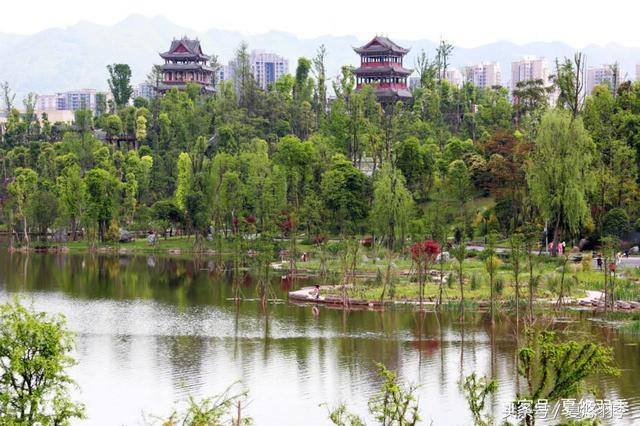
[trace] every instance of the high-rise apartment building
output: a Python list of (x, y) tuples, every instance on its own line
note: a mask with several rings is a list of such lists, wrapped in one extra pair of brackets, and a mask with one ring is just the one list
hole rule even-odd
[(289, 64), (287, 59), (274, 53), (266, 52), (263, 50), (253, 50), (251, 53), (251, 67), (252, 73), (259, 87), (265, 90), (274, 82), (289, 72)]
[(233, 80), (233, 69), (232, 64), (227, 64), (229, 65), (221, 65), (217, 71), (217, 83), (224, 81), (228, 81)]
[(135, 86), (133, 91), (132, 98), (133, 99), (140, 97), (148, 100), (152, 100), (156, 95), (156, 89), (153, 84), (145, 82), (139, 84)]
[(40, 111), (49, 111), (58, 110), (58, 104), (59, 106), (58, 100), (60, 99), (63, 104), (65, 99), (62, 98), (62, 94), (54, 94), (52, 95), (39, 95), (37, 98), (36, 109)]
[(620, 84), (620, 71), (619, 66), (614, 76), (614, 66), (610, 65), (603, 65), (599, 67), (588, 68), (587, 73), (586, 94), (590, 95), (595, 87), (599, 85), (606, 85), (613, 90), (613, 84)]
[[(253, 50), (250, 55), (250, 62), (251, 72), (258, 86), (264, 90), (268, 89), (269, 85), (273, 83), (284, 75), (289, 73), (289, 60), (274, 53), (266, 52), (263, 50)], [(220, 67), (217, 72), (218, 81), (233, 81), (235, 77), (235, 71), (236, 65), (233, 60), (226, 65)]]
[(445, 75), (445, 80), (452, 85), (457, 87), (461, 87), (463, 82), (463, 78), (462, 74), (459, 70), (455, 68), (450, 68), (452, 69), (447, 69)]
[(488, 88), (502, 85), (502, 81), (500, 64), (496, 62), (483, 62), (466, 68), (465, 76), (467, 80), (479, 88)]
[(511, 67), (511, 86), (512, 92), (516, 87), (517, 83), (521, 81), (542, 80), (545, 86), (550, 85), (549, 76), (549, 65), (547, 59), (543, 57), (525, 56), (519, 61), (512, 62)]
[(78, 90), (58, 93), (51, 95), (39, 95), (37, 99), (36, 108), (39, 111), (47, 111), (62, 110), (75, 111), (82, 108), (93, 110), (96, 108), (96, 89), (82, 89)]

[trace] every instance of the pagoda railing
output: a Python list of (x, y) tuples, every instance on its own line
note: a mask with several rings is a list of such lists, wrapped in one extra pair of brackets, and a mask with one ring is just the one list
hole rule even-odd
[(361, 62), (361, 67), (365, 68), (372, 67), (389, 67), (402, 68), (403, 66), (401, 62)]
[[(376, 83), (371, 83), (369, 84), (379, 89), (407, 89), (407, 85), (404, 83), (382, 83), (374, 84)], [(359, 83), (361, 84), (357, 84), (357, 89), (361, 89), (365, 84), (366, 83)]]

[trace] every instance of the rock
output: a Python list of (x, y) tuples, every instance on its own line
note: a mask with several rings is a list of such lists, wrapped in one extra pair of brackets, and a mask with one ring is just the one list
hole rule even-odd
[(633, 254), (638, 254), (640, 252), (640, 248), (638, 246), (634, 246), (630, 248), (629, 252)]
[(631, 305), (628, 303), (621, 301), (617, 301), (615, 305), (618, 309), (628, 310), (631, 309)]
[(120, 243), (126, 243), (131, 242), (134, 238), (134, 234), (126, 230), (122, 229), (120, 229), (120, 233), (119, 240)]

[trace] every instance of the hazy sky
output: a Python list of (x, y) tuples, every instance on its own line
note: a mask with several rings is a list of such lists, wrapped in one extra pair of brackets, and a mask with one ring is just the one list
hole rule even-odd
[(637, 28), (640, 11), (640, 0), (620, 0), (616, 2), (605, 2), (589, 0), (447, 0), (371, 0), (367, 1), (339, 0), (210, 0), (206, 1), (182, 0), (36, 0), (20, 1), (2, 0), (0, 32), (29, 34), (51, 27), (65, 27), (84, 20), (106, 25), (114, 24), (132, 13), (140, 13), (148, 16), (161, 15), (182, 26), (199, 30), (217, 28), (253, 34), (273, 30), (290, 32), (302, 38), (309, 38), (326, 34), (339, 35), (355, 35), (365, 39), (375, 33), (386, 34), (394, 38), (411, 39), (424, 38), (436, 40), (442, 36), (458, 46), (470, 47), (499, 40), (508, 40), (520, 43), (535, 41), (563, 41), (579, 49), (591, 43), (603, 44), (614, 42), (629, 46), (640, 46), (640, 32)]

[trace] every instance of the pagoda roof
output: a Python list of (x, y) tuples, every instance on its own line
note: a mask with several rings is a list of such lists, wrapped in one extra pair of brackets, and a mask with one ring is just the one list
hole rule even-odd
[(363, 46), (358, 48), (354, 48), (355, 52), (359, 54), (367, 54), (386, 53), (391, 52), (401, 54), (403, 55), (408, 53), (410, 49), (406, 49), (398, 45), (386, 37), (381, 36), (377, 36)]
[(403, 67), (391, 66), (363, 66), (354, 70), (353, 73), (357, 75), (383, 75), (392, 74), (405, 75), (409, 75), (414, 71)]
[(161, 57), (165, 59), (193, 58), (197, 58), (200, 60), (209, 60), (210, 56), (204, 54), (199, 40), (192, 40), (185, 37), (178, 40), (173, 40), (168, 51), (160, 54)]

